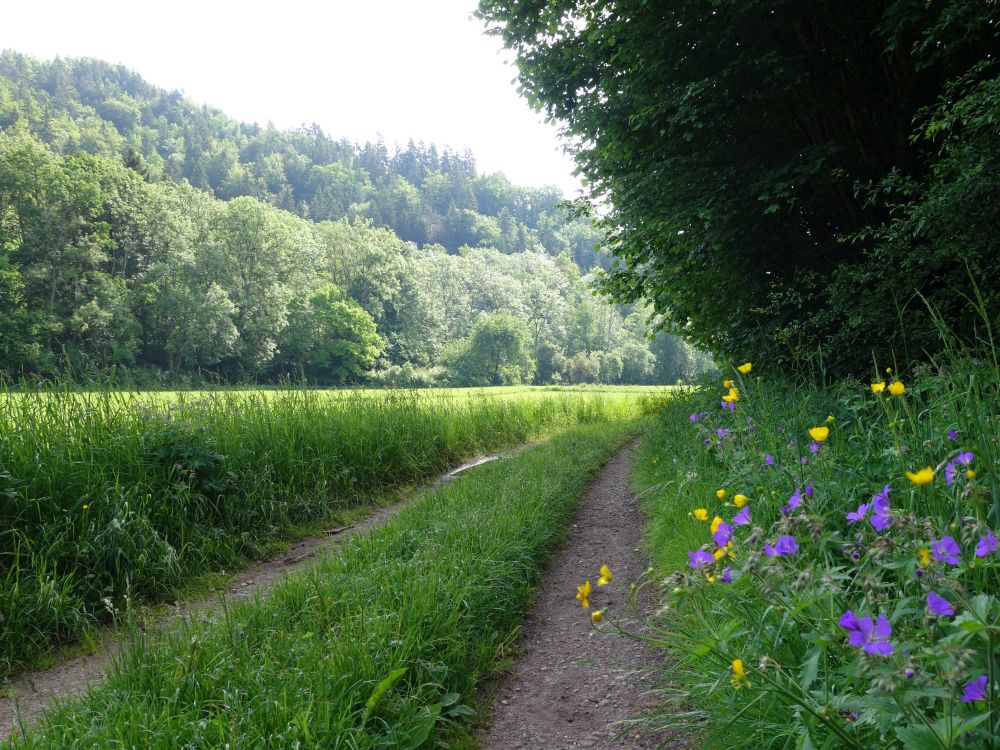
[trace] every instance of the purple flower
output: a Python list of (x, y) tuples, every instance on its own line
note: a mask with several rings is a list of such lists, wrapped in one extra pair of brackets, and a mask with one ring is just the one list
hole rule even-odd
[(814, 494), (814, 489), (812, 485), (807, 485), (804, 490), (805, 494), (808, 498), (812, 499), (812, 498)]
[(907, 679), (911, 679), (914, 675), (915, 673), (913, 669), (908, 667), (905, 671), (905, 675)]
[(809, 445), (809, 449), (812, 454), (816, 454), (820, 451), (821, 446), (819, 442), (814, 441)]
[(731, 583), (733, 579), (732, 578), (732, 566), (727, 566), (720, 575), (718, 580), (723, 583)]
[(730, 430), (727, 428), (717, 428), (716, 433), (717, 437), (721, 439), (725, 437), (729, 434)]
[(790, 513), (801, 506), (803, 500), (801, 490), (797, 488), (795, 492), (788, 498), (788, 502), (786, 506), (782, 508), (782, 513), (786, 514), (786, 515)]
[(986, 700), (986, 687), (988, 683), (988, 676), (984, 674), (966, 683), (963, 695), (961, 699), (962, 703), (967, 703), (975, 701), (982, 701)]
[(890, 485), (885, 485), (882, 491), (874, 495), (872, 501), (872, 516), (870, 520), (871, 525), (879, 532), (883, 531), (890, 525), (891, 519), (889, 512), (890, 508), (888, 496), (891, 489)]
[(959, 556), (961, 552), (960, 547), (953, 537), (946, 535), (940, 541), (935, 538), (932, 538), (931, 550), (935, 559), (940, 562), (944, 562), (953, 565), (957, 565), (960, 561)]
[(804, 465), (808, 463), (809, 459), (805, 456), (801, 456), (803, 457), (800, 457), (800, 463)]
[(715, 561), (714, 556), (710, 553), (702, 549), (688, 552), (689, 557), (689, 561), (688, 565), (693, 569), (701, 569), (713, 565)]
[(764, 462), (766, 466), (773, 466), (775, 463), (775, 457), (771, 454), (765, 454), (764, 458)]
[(690, 414), (689, 419), (691, 423), (695, 423), (699, 421), (701, 415), (697, 412), (695, 412)]
[(975, 548), (975, 555), (980, 558), (984, 557), (993, 552), (997, 551), (998, 547), (998, 539), (991, 531), (987, 529), (985, 535), (982, 535)]
[(723, 522), (718, 524), (717, 528), (712, 534), (712, 538), (719, 547), (725, 547), (733, 537), (733, 527), (730, 525)]
[(930, 590), (927, 599), (927, 606), (931, 615), (938, 616), (950, 616), (954, 615), (954, 609), (949, 601), (935, 592)]
[(733, 519), (733, 525), (738, 526), (749, 525), (751, 521), (750, 511), (748, 506), (744, 506), (740, 511)]
[(869, 617), (857, 618), (851, 610), (847, 610), (841, 617), (838, 624), (849, 632), (849, 641), (852, 646), (861, 647), (867, 654), (874, 655), (890, 656), (893, 652), (893, 646), (888, 640), (892, 633), (892, 625), (884, 615), (879, 616), (876, 623)]
[(735, 402), (731, 402), (721, 401), (720, 404), (722, 409), (726, 410), (735, 411), (736, 406)]
[(773, 546), (768, 544), (764, 544), (764, 554), (769, 557), (784, 556), (794, 555), (798, 550), (798, 546), (794, 538), (790, 535), (781, 535)]
[(870, 504), (866, 503), (863, 503), (858, 506), (857, 510), (846, 514), (847, 522), (852, 523), (862, 521), (865, 519), (870, 508)]
[(950, 441), (957, 441), (957, 432), (954, 430), (950, 430), (947, 434), (947, 439)]
[(711, 442), (711, 440), (707, 438), (703, 441), (703, 445), (705, 446), (709, 446)]
[(968, 452), (961, 452), (946, 465), (945, 470), (946, 484), (951, 486), (954, 482), (958, 471), (958, 466), (965, 466), (972, 462), (974, 458), (974, 453)]

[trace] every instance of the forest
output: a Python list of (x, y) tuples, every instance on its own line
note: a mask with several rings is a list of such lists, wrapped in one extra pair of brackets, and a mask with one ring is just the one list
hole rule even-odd
[(217, 111), (151, 85), (124, 68), (89, 59), (44, 62), (6, 50), (0, 56), (0, 306), (0, 373), (5, 377), (100, 379), (112, 374), (139, 383), (307, 381), (324, 384), (374, 383), (403, 386), (574, 383), (672, 383), (712, 367), (710, 360), (673, 335), (655, 333), (664, 320), (643, 303), (605, 304), (590, 287), (609, 260), (598, 248), (601, 232), (594, 222), (568, 209), (558, 188), (518, 188), (501, 173), (479, 174), (473, 154), (412, 143), (391, 150), (382, 140), (361, 145), (333, 139), (315, 125), (291, 131), (237, 122)]

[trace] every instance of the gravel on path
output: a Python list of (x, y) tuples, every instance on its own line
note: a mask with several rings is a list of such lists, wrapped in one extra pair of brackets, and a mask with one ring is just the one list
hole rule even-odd
[[(607, 621), (595, 627), (589, 615), (596, 607), (605, 608), (628, 633), (643, 629), (629, 605), (629, 583), (640, 579), (648, 564), (642, 549), (643, 516), (638, 499), (629, 489), (636, 445), (633, 441), (610, 460), (588, 488), (563, 545), (547, 569), (540, 592), (517, 647), (521, 653), (510, 672), (501, 678), (495, 692), (492, 722), (480, 739), (484, 750), (540, 749), (565, 750), (578, 748), (647, 750), (691, 747), (680, 738), (648, 733), (641, 724), (629, 722), (656, 706), (654, 679), (663, 673), (662, 654), (643, 642), (614, 632)], [(655, 606), (655, 586), (640, 588), (637, 609), (648, 614)], [(588, 578), (593, 585), (590, 610), (583, 610), (575, 598), (577, 587)], [(597, 587), (600, 565), (607, 564), (615, 574), (612, 585)]]

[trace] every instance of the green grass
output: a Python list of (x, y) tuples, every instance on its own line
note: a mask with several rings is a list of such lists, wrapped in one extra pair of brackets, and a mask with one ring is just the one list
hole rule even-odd
[(600, 392), (508, 394), (501, 392), (448, 397), (389, 391), (364, 393), (289, 390), (172, 394), (168, 397), (136, 392), (32, 392), (4, 395), (0, 406), (0, 675), (32, 662), (53, 645), (77, 638), (113, 607), (172, 598), (192, 576), (238, 565), (243, 559), (259, 556), (298, 529), (329, 521), (396, 488), (421, 481), (470, 456), (517, 444), (571, 424), (636, 414), (647, 395), (606, 396)]
[(308, 748), (432, 748), (443, 730), (451, 736), (471, 718), (467, 705), (476, 683), (493, 670), (500, 646), (508, 641), (526, 612), (546, 559), (562, 536), (585, 485), (611, 453), (640, 428), (635, 419), (573, 426), (539, 448), (472, 470), (459, 481), (423, 495), (385, 525), (344, 545), (341, 554), (329, 554), (276, 588), (268, 599), (235, 605), (210, 624), (194, 623), (127, 648), (105, 681), (84, 698), (51, 710), (35, 733), (13, 744), (19, 748)]
[[(653, 721), (693, 734), (705, 748), (936, 748), (997, 746), (1000, 621), (1000, 552), (978, 557), (973, 550), (988, 530), (1000, 531), (1000, 478), (997, 443), (1000, 372), (993, 357), (952, 354), (945, 360), (905, 375), (906, 393), (901, 397), (874, 394), (866, 380), (821, 388), (735, 376), (741, 395), (735, 412), (720, 411), (721, 384), (671, 400), (641, 446), (636, 478), (649, 514), (649, 541), (664, 587), (658, 641), (671, 655), (670, 698)], [(699, 507), (729, 523), (738, 511), (731, 501), (736, 492), (747, 496), (753, 524), (734, 528), (734, 556), (703, 572), (689, 568), (689, 551), (717, 549), (707, 524), (690, 515)], [(850, 645), (839, 619), (849, 609), (859, 617), (885, 615), (893, 626), (891, 656), (871, 655)], [(866, 520), (849, 524), (846, 515), (889, 485), (891, 526), (880, 532)], [(920, 551), (949, 534), (963, 549), (957, 566), (933, 559), (922, 567)], [(946, 484), (943, 467), (962, 451), (973, 451), (975, 478), (966, 478), (963, 465), (954, 484)], [(980, 675), (991, 675), (986, 702), (961, 702), (966, 683)], [(780, 535), (794, 536), (800, 550), (792, 556), (768, 557), (762, 548)], [(926, 599), (932, 590), (953, 603), (956, 616), (929, 617)], [(937, 469), (935, 480), (926, 486), (913, 485), (904, 474), (927, 466)], [(742, 658), (750, 684), (740, 690), (731, 683), (731, 660)], [(814, 455), (808, 428), (830, 424), (831, 436)], [(803, 506), (787, 515), (782, 511), (797, 488), (803, 491)], [(732, 584), (709, 581), (727, 564), (734, 570)], [(693, 424), (690, 414), (708, 413)], [(715, 431), (731, 430), (721, 441)]]

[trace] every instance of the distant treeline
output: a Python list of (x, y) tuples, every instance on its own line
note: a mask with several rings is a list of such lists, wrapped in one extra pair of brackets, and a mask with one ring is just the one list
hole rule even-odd
[(262, 381), (291, 378), (323, 383), (378, 382), (401, 385), (579, 382), (676, 382), (712, 364), (670, 335), (650, 339), (649, 312), (637, 305), (607, 306), (592, 296), (587, 283), (597, 260), (595, 227), (558, 209), (559, 191), (515, 188), (501, 175), (479, 176), (471, 156), (413, 146), (390, 157), (382, 145), (358, 147), (326, 138), (318, 129), (291, 132), (240, 124), (174, 94), (155, 89), (124, 69), (95, 61), (41, 63), (12, 53), (0, 55), (0, 373), (7, 378), (66, 375), (85, 380), (123, 369), (139, 382)]

